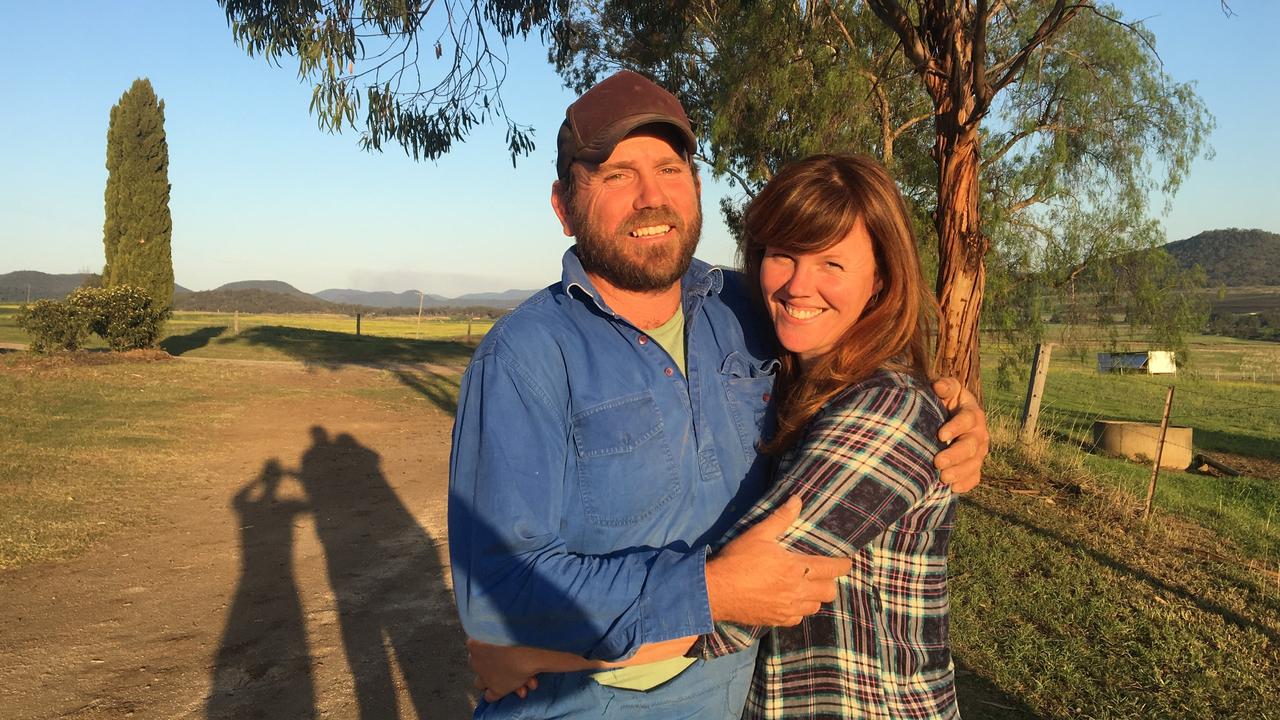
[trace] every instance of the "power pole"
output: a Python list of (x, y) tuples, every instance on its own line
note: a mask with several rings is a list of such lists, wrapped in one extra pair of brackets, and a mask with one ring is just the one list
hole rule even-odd
[(415, 330), (415, 337), (420, 337), (420, 327), (423, 307), (424, 293), (421, 291), (416, 291), (419, 296), (419, 304), (417, 318), (417, 324)]

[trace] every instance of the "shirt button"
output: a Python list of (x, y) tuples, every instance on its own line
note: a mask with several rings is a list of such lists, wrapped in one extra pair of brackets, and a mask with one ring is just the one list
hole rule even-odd
[(668, 367), (664, 369), (664, 374), (669, 377), (673, 376), (674, 372), (672, 367)]
[(771, 394), (769, 393), (764, 393), (762, 396), (762, 401), (766, 403), (770, 402), (771, 398)]
[(640, 335), (637, 340), (638, 344), (643, 345), (647, 344), (649, 340), (646, 335)]

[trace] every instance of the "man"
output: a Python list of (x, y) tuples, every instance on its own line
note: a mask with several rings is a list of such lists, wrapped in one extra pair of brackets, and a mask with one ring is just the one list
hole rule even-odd
[[(834, 578), (848, 570), (849, 560), (785, 553), (771, 537), (747, 534), (709, 559), (707, 549), (764, 491), (768, 462), (754, 447), (766, 431), (774, 361), (769, 328), (748, 304), (740, 276), (692, 259), (701, 226), (699, 179), (691, 158), (697, 145), (682, 107), (673, 96), (638, 74), (623, 71), (598, 84), (569, 107), (561, 132), (552, 206), (575, 246), (564, 254), (562, 280), (531, 298), (493, 327), (477, 350), (462, 382), (451, 457), (449, 518), (451, 559), (458, 609), (468, 636), (490, 643), (544, 647), (601, 660), (627, 659), (642, 645), (709, 632), (715, 619), (766, 625), (793, 624), (834, 595)], [(476, 709), (483, 718), (699, 718), (738, 717), (755, 657), (749, 651), (708, 661), (681, 660), (602, 674), (583, 672), (547, 674), (525, 700), (511, 696)], [(975, 484), (987, 441), (982, 412), (974, 407), (943, 434), (976, 428), (937, 459), (968, 488)]]

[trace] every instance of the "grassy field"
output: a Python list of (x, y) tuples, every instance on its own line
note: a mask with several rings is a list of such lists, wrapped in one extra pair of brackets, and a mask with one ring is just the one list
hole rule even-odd
[[(191, 428), (200, 428), (201, 438), (231, 423), (247, 401), (287, 404), (307, 399), (307, 387), (288, 384), (252, 365), (231, 363), (188, 363), (169, 360), (123, 360), (106, 354), (88, 353), (77, 357), (32, 358), (20, 353), (0, 354), (0, 427), (5, 428), (5, 441), (0, 444), (0, 569), (72, 557), (114, 532), (144, 525), (173, 489), (185, 483), (202, 482), (198, 469), (174, 475), (173, 467), (190, 465), (180, 459), (203, 452), (218, 451), (192, 439)], [(324, 392), (395, 411), (429, 399), (447, 412), (456, 404), (457, 376), (400, 370), (386, 373), (367, 373), (369, 379), (357, 384), (324, 384)]]
[[(424, 318), (420, 324), (415, 317), (407, 316), (362, 318), (359, 338), (355, 333), (355, 318), (341, 315), (300, 314), (242, 314), (238, 317), (228, 313), (177, 312), (166, 324), (160, 347), (173, 355), (227, 359), (290, 360), (322, 364), (366, 362), (419, 362), (431, 357), (446, 362), (465, 361), (475, 343), (492, 327), (493, 320), (449, 320)], [(0, 305), (0, 342), (26, 343), (29, 338), (16, 324), (17, 305)], [(101, 349), (106, 345), (94, 336), (88, 344), (88, 349)]]
[[(1224, 457), (1260, 458), (1272, 462), (1280, 458), (1280, 384), (1216, 381), (1185, 372), (1174, 378), (1167, 376), (1099, 374), (1092, 367), (1068, 356), (1054, 355), (1046, 381), (1038, 429), (1068, 448), (1092, 450), (1092, 424), (1099, 420), (1122, 420), (1159, 423), (1168, 385), (1176, 386), (1170, 424), (1192, 427), (1194, 450)], [(1280, 558), (1280, 478), (1272, 474), (1227, 478), (1166, 470), (1161, 473), (1155, 503), (1157, 511), (1171, 511), (1192, 518), (1257, 558)], [(1098, 479), (1135, 497), (1145, 498), (1151, 467), (1075, 451), (1080, 464)], [(991, 413), (1012, 422), (1020, 416), (1026, 391), (1023, 385), (1005, 390), (988, 383), (985, 397)], [(1212, 343), (1213, 351), (1228, 355), (1233, 347), (1256, 353), (1271, 352), (1266, 343), (1231, 342)]]
[[(1148, 375), (1102, 376), (1064, 351), (1051, 364), (1040, 423), (1048, 438), (1025, 448), (1013, 439), (1024, 388), (985, 390), (993, 419), (993, 452), (984, 484), (961, 501), (952, 551), (952, 637), (963, 716), (972, 720), (1020, 718), (1280, 718), (1280, 481), (1258, 477), (1221, 478), (1162, 471), (1153, 521), (1135, 519), (1150, 467), (1083, 453), (1094, 419), (1157, 420), (1169, 380)], [(224, 427), (247, 398), (298, 401), (301, 390), (266, 379), (258, 366), (241, 363), (131, 362), (65, 361), (0, 354), (0, 425), (9, 431), (0, 448), (0, 570), (75, 556), (110, 534), (143, 527), (176, 483), (202, 482), (198, 475), (175, 477), (170, 469), (189, 447), (190, 427)], [(231, 334), (228, 315), (181, 314), (166, 339), (170, 353), (193, 356), (299, 360), (320, 365), (380, 360), (425, 361), (460, 367), (472, 349), (463, 341), (377, 334), (357, 340), (341, 325), (345, 318), (241, 316), (240, 334)], [(1194, 427), (1197, 449), (1245, 457), (1280, 458), (1280, 384), (1214, 381), (1204, 370), (1177, 376), (1173, 422)], [(391, 412), (426, 398), (446, 410), (456, 401), (457, 379), (398, 369), (337, 390), (360, 402), (375, 402)], [(1246, 357), (1272, 358), (1268, 345), (1210, 338), (1201, 343), (1202, 363), (1238, 364)], [(0, 334), (7, 320), (0, 306)]]
[[(1029, 454), (1013, 441), (1013, 423), (997, 416), (994, 453), (986, 483), (962, 501), (953, 546), (953, 634), (962, 709), (966, 719), (1065, 718), (1275, 717), (1280, 700), (1280, 576), (1260, 556), (1177, 511), (1166, 510), (1144, 525), (1133, 518), (1134, 502), (1060, 442)], [(0, 357), (0, 421), (14, 440), (0, 445), (0, 569), (74, 556), (111, 533), (144, 527), (177, 485), (206, 481), (198, 475), (176, 475), (171, 471), (180, 456), (194, 451), (188, 440), (191, 426), (215, 430), (233, 421), (235, 408), (250, 398), (288, 405), (306, 401), (305, 392), (342, 392), (354, 402), (374, 402), (391, 413), (430, 397), (456, 398), (456, 380), (430, 384), (423, 377), (369, 372), (366, 380), (331, 390), (328, 381), (309, 391), (270, 380), (259, 367), (243, 363), (123, 362), (102, 365), (30, 359), (14, 352)]]

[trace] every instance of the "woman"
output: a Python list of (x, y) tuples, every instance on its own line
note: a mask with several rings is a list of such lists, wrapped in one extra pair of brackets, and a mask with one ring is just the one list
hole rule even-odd
[[(782, 351), (776, 385), (778, 431), (762, 449), (778, 457), (774, 486), (727, 534), (726, 542), (796, 496), (804, 503), (801, 516), (783, 541), (797, 552), (851, 557), (854, 565), (833, 603), (791, 628), (742, 627), (722, 624), (687, 650), (688, 640), (647, 647), (631, 662), (675, 654), (718, 656), (762, 642), (744, 718), (948, 718), (958, 716), (948, 642), (947, 548), (955, 505), (950, 489), (939, 481), (931, 461), (940, 446), (935, 436), (946, 415), (927, 384), (926, 323), (935, 308), (922, 280), (911, 224), (896, 184), (876, 162), (865, 157), (818, 155), (786, 167), (753, 200), (744, 217), (742, 264), (774, 326)], [(587, 667), (583, 659), (532, 650), (508, 675)], [(488, 646), (476, 646), (479, 671), (486, 676), (503, 655)]]

